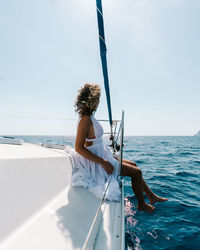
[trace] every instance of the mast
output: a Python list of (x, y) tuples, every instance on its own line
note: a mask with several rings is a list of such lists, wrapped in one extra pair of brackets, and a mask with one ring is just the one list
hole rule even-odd
[(107, 63), (107, 59), (106, 55), (107, 51), (105, 40), (104, 27), (103, 14), (102, 5), (102, 1), (100, 0), (96, 0), (97, 16), (98, 25), (99, 37), (100, 53), (102, 68), (104, 80), (104, 84), (106, 95), (108, 111), (110, 127), (111, 127), (111, 137), (113, 137), (112, 126), (113, 122), (112, 121), (112, 114), (111, 105), (110, 94), (109, 83), (108, 74)]

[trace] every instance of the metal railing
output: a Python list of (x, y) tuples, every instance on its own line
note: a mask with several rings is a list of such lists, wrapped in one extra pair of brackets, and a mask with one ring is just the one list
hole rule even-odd
[(121, 128), (120, 132), (120, 157), (119, 170), (119, 174), (121, 179), (121, 183), (122, 191), (121, 189), (122, 195), (122, 207), (121, 226), (122, 224), (121, 233), (121, 250), (124, 249), (125, 249), (125, 226), (124, 209), (124, 194), (123, 177), (121, 176), (122, 160), (123, 156), (123, 152), (124, 142), (123, 144), (124, 138), (124, 111), (122, 111), (122, 117), (120, 127)]
[[(119, 172), (119, 176), (121, 173), (122, 160), (123, 154), (123, 149), (124, 143), (123, 145), (124, 135), (124, 111), (122, 111), (122, 117), (119, 132), (120, 130), (120, 153), (119, 155), (120, 159)], [(117, 139), (118, 141), (118, 136)]]

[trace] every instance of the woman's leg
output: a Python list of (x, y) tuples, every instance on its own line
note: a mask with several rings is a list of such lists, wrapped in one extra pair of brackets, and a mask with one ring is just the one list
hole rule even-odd
[[(147, 185), (142, 176), (143, 187), (143, 191), (147, 194), (147, 196), (151, 201), (152, 197), (153, 199), (155, 195), (150, 189)], [(136, 165), (137, 164), (129, 160), (123, 159), (122, 161), (125, 163), (127, 163), (133, 166), (138, 168), (138, 166)]]
[(143, 188), (142, 173), (140, 169), (128, 163), (123, 161), (122, 163), (121, 174), (123, 176), (127, 176), (131, 177), (132, 183), (132, 187), (133, 191), (135, 194), (138, 201), (138, 210), (140, 210), (148, 212), (152, 212), (154, 209), (154, 207), (146, 203), (145, 202), (143, 192)]
[[(144, 180), (142, 176), (143, 188), (143, 190), (146, 194), (151, 204), (153, 204), (157, 202), (161, 202), (169, 200), (166, 198), (162, 198), (153, 193), (151, 189), (148, 186)], [(136, 165), (137, 164), (133, 162), (125, 159), (122, 160), (123, 163), (127, 163), (135, 167), (139, 167)]]

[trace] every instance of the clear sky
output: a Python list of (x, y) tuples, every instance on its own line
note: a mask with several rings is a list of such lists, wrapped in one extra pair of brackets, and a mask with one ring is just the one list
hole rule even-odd
[[(96, 118), (103, 119), (108, 118), (99, 52), (99, 46), (96, 15), (95, 0), (8, 0), (0, 2), (0, 135), (18, 134), (59, 135), (68, 135), (75, 134), (76, 117), (73, 106), (78, 90), (86, 81), (99, 84), (102, 88), (102, 96), (99, 108), (96, 114)], [(105, 34), (108, 52), (107, 51), (113, 119), (121, 119), (121, 110), (125, 110), (125, 135), (194, 135), (200, 128), (200, 33), (199, 29), (200, 19), (200, 0), (102, 0), (104, 13)]]

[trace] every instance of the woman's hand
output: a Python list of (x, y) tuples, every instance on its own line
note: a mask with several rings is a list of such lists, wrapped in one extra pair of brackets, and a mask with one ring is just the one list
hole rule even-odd
[(104, 169), (107, 173), (108, 175), (109, 173), (109, 175), (113, 173), (114, 169), (113, 165), (109, 162), (107, 160), (103, 160), (105, 161), (101, 164)]

